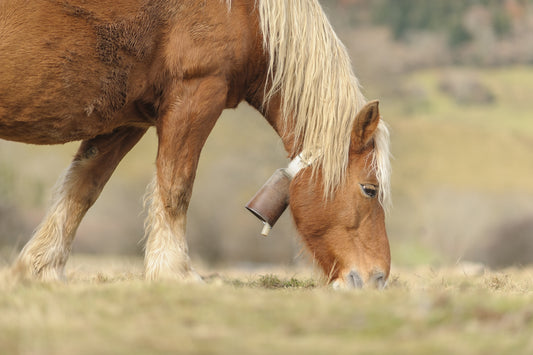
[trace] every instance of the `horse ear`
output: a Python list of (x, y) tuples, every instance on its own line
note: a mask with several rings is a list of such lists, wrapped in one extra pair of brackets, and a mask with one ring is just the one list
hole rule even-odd
[(362, 149), (370, 142), (379, 123), (380, 118), (379, 109), (379, 101), (375, 100), (368, 103), (358, 112), (354, 122), (351, 138), (351, 145), (352, 149), (358, 150)]

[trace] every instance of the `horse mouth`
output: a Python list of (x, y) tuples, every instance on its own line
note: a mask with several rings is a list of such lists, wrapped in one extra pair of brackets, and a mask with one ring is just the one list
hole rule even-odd
[(334, 280), (331, 284), (334, 289), (356, 289), (371, 288), (380, 290), (385, 288), (387, 283), (387, 277), (385, 273), (381, 271), (377, 271), (372, 273), (366, 282), (364, 281), (359, 272), (355, 270), (351, 270), (344, 278), (338, 278)]

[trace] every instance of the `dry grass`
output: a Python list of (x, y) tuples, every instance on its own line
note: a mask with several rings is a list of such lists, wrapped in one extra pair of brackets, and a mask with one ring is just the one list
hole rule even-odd
[(162, 354), (169, 353), (192, 354), (243, 354), (304, 353), (309, 354), (400, 353), (417, 354), (435, 353), (474, 354), (499, 353), (527, 354), (533, 352), (533, 341), (530, 336), (533, 329), (533, 269), (511, 269), (492, 273), (477, 265), (461, 265), (448, 269), (433, 269), (426, 267), (393, 270), (388, 288), (383, 291), (336, 292), (323, 285), (310, 270), (267, 270), (251, 271), (233, 270), (203, 271), (204, 275), (209, 275), (207, 284), (147, 283), (141, 279), (141, 259), (75, 257), (68, 265), (68, 284), (42, 284), (38, 283), (10, 285), (2, 278), (0, 296), (0, 347), (5, 354)]

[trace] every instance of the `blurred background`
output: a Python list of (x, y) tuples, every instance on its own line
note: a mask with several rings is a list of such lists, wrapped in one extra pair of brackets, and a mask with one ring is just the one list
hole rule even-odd
[[(390, 126), (392, 135), (393, 171), (392, 183), (394, 206), (387, 221), (394, 265), (408, 266), (422, 264), (451, 264), (461, 261), (481, 262), (493, 268), (527, 264), (533, 261), (533, 0), (322, 0), (323, 5), (338, 34), (347, 47), (367, 98), (381, 100), (381, 113)], [(295, 265), (309, 262), (293, 226), (289, 213), (284, 214), (267, 239), (260, 236), (261, 223), (243, 208), (245, 204), (277, 168), (287, 166), (286, 155), (278, 138), (260, 115), (244, 103), (236, 110), (225, 111), (211, 135), (202, 153), (188, 218), (188, 241), (193, 260), (212, 266), (251, 266), (261, 264)], [(0, 141), (0, 249), (7, 258), (13, 258), (45, 214), (55, 180), (69, 164), (77, 149), (78, 143), (41, 147)], [(142, 197), (155, 169), (156, 140), (153, 128), (124, 160), (80, 226), (73, 252), (84, 253), (141, 255), (144, 217)]]

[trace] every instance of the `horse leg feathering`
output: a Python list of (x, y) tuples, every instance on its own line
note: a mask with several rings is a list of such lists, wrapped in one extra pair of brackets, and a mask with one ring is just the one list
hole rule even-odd
[(85, 214), (95, 201), (118, 164), (124, 156), (138, 141), (147, 130), (139, 128), (124, 128), (107, 135), (100, 136), (82, 143), (72, 163), (62, 177), (57, 182), (51, 208), (31, 239), (22, 250), (13, 267), (14, 274), (18, 277), (52, 281), (64, 279), (64, 268), (68, 258), (76, 231)]

